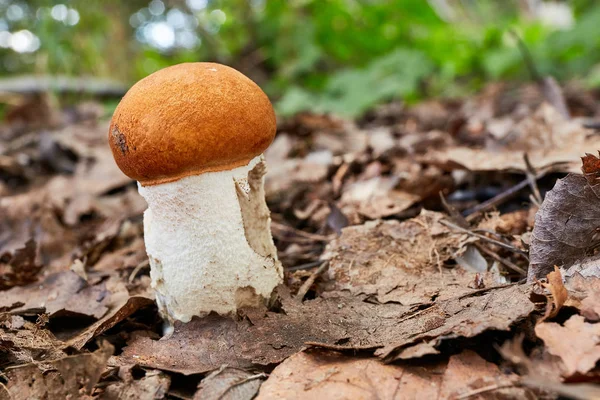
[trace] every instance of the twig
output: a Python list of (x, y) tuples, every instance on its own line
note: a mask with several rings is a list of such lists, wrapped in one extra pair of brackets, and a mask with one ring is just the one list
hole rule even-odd
[(326, 236), (322, 235), (314, 234), (302, 231), (286, 225), (272, 221), (271, 225), (274, 230), (286, 231), (294, 234), (301, 237), (315, 241), (328, 242), (336, 236), (334, 235)]
[(472, 390), (457, 397), (455, 398), (458, 400), (466, 399), (480, 394), (483, 393), (489, 392), (506, 388), (515, 387), (515, 384), (510, 383), (512, 384), (506, 384), (502, 385), (494, 384), (490, 385), (480, 388)]
[(465, 228), (469, 228), (469, 223), (461, 213), (457, 209), (447, 202), (446, 198), (440, 190), (439, 194), (442, 205), (447, 212), (454, 221), (460, 226)]
[(314, 283), (317, 277), (327, 269), (329, 265), (329, 261), (324, 261), (319, 268), (312, 273), (307, 280), (303, 283), (298, 292), (296, 296), (296, 300), (301, 302), (308, 291)]
[(399, 324), (403, 322), (416, 317), (431, 310), (431, 308), (429, 307), (423, 309), (413, 313), (412, 314), (401, 319), (395, 322), (397, 324)]
[(474, 291), (463, 294), (462, 295), (447, 299), (446, 301), (459, 300), (477, 295), (483, 293), (489, 292), (489, 291), (501, 289), (513, 286), (516, 284), (514, 283), (510, 283), (506, 284), (494, 286), (474, 290)]
[(26, 75), (28, 76), (10, 77), (0, 79), (0, 93), (9, 93), (32, 94), (49, 92), (70, 93), (83, 93), (101, 96), (121, 96), (127, 91), (127, 87), (123, 84), (115, 80), (87, 77), (75, 77), (56, 75), (48, 75), (42, 76)]
[(475, 242), (475, 245), (478, 249), (497, 261), (504, 265), (510, 269), (518, 273), (523, 276), (526, 275), (526, 271), (519, 267), (515, 264), (510, 261), (503, 258), (498, 255), (481, 244)]
[(472, 220), (476, 216), (483, 212), (487, 211), (490, 209), (494, 208), (510, 199), (523, 189), (528, 186), (530, 180), (526, 179), (511, 187), (505, 191), (490, 199), (471, 208), (466, 210), (464, 214), (467, 220)]
[(540, 206), (543, 200), (537, 184), (537, 175), (535, 170), (533, 166), (530, 161), (529, 157), (526, 152), (524, 155), (524, 160), (526, 167), (526, 176), (530, 187), (531, 187), (536, 205)]
[[(521, 190), (528, 186), (532, 185), (529, 175), (527, 178), (494, 197), (467, 210), (463, 213), (469, 222), (479, 214), (500, 205), (514, 196)], [(537, 182), (537, 181), (546, 175), (548, 171), (544, 170), (534, 175), (531, 179)], [(537, 183), (535, 185), (537, 188)]]
[(588, 129), (599, 130), (600, 130), (600, 121), (597, 121), (593, 120), (591, 121), (587, 121), (583, 123), (583, 127)]
[(131, 284), (132, 284), (138, 273), (144, 268), (148, 266), (149, 266), (149, 261), (147, 260), (140, 262), (134, 269), (130, 275), (128, 279), (128, 283)]
[(358, 346), (350, 345), (343, 345), (331, 344), (313, 341), (304, 342), (304, 345), (313, 347), (317, 347), (332, 350), (336, 350), (340, 351), (351, 350), (359, 351), (364, 350), (366, 351), (376, 349), (383, 347), (383, 345), (356, 345)]
[(446, 220), (440, 220), (440, 223), (448, 227), (467, 234), (489, 242), (498, 246), (514, 252), (523, 255), (527, 257), (527, 252), (526, 252), (511, 245), (494, 239), (489, 238), (485, 236), (471, 231)]
[(317, 260), (315, 261), (314, 261), (298, 265), (291, 267), (285, 269), (288, 271), (294, 271), (313, 268), (321, 264), (322, 262), (321, 260)]

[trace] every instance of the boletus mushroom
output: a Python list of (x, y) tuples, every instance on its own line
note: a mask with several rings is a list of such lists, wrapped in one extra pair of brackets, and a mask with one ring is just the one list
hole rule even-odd
[(268, 302), (276, 286), (281, 283), (283, 273), (270, 232), (270, 214), (264, 198), (264, 176), (266, 169), (263, 153), (273, 140), (276, 130), (276, 118), (268, 97), (253, 81), (230, 67), (212, 63), (184, 63), (160, 70), (137, 82), (125, 95), (115, 110), (109, 130), (109, 141), (116, 163), (125, 174), (138, 182), (139, 192), (149, 204), (144, 216), (145, 247), (150, 261), (152, 282), (160, 312), (170, 321), (188, 321), (194, 316), (203, 316), (211, 312), (234, 314), (239, 308)]

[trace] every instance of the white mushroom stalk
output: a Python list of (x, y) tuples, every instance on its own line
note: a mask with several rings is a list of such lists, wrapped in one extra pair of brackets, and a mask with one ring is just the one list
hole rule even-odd
[(269, 300), (275, 287), (282, 282), (283, 273), (270, 232), (270, 215), (264, 197), (264, 182), (265, 165), (262, 156), (253, 159), (248, 165), (230, 170), (212, 172), (191, 176), (172, 182), (148, 186), (139, 185), (139, 192), (147, 200), (148, 208), (144, 215), (145, 243), (151, 266), (152, 285), (155, 290), (157, 303), (162, 313), (169, 320), (189, 321), (194, 315), (203, 316), (213, 311), (222, 314), (231, 314), (241, 307), (256, 306)]

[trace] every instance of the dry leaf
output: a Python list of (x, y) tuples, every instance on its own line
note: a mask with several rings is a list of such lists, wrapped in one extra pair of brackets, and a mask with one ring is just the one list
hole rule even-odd
[(542, 286), (550, 291), (551, 296), (547, 296), (548, 298), (545, 315), (540, 321), (541, 322), (547, 319), (555, 317), (567, 300), (569, 296), (568, 292), (564, 285), (561, 273), (559, 268), (555, 266), (555, 270), (547, 275), (547, 283), (542, 283)]
[(526, 171), (527, 167), (524, 160), (523, 155), (527, 153), (533, 167), (539, 169), (551, 168), (555, 171), (566, 172), (580, 172), (580, 156), (590, 150), (600, 148), (600, 138), (596, 135), (590, 135), (590, 131), (583, 129), (578, 121), (564, 119), (552, 106), (543, 103), (534, 113), (521, 121), (510, 122), (509, 126), (502, 129), (502, 133), (495, 136), (487, 148), (452, 147), (425, 155), (421, 160), (453, 169), (466, 169), (470, 171)]
[(16, 287), (4, 292), (0, 302), (0, 309), (8, 310), (21, 313), (40, 313), (44, 312), (52, 316), (59, 312), (66, 312), (91, 316), (97, 318), (102, 317), (108, 310), (106, 306), (110, 299), (111, 293), (107, 290), (104, 282), (91, 286), (84, 280), (72, 271), (49, 275), (43, 282), (21, 287)]
[(139, 309), (155, 304), (153, 300), (149, 298), (138, 296), (129, 297), (126, 293), (121, 293), (114, 295), (109, 306), (110, 310), (104, 317), (96, 322), (74, 337), (68, 340), (65, 345), (73, 348), (80, 349), (91, 340), (130, 316)]
[(61, 348), (61, 342), (48, 330), (31, 322), (25, 320), (19, 316), (13, 316), (6, 313), (0, 315), (0, 368), (4, 367), (11, 364), (14, 365), (31, 362), (33, 360), (46, 362), (62, 358), (66, 355)]
[(98, 398), (104, 400), (159, 400), (165, 398), (171, 382), (171, 378), (167, 375), (158, 371), (148, 371), (145, 376), (138, 380), (131, 378), (125, 382), (111, 383)]
[[(332, 295), (301, 303), (295, 301), (285, 294), (281, 298), (283, 312), (252, 315), (240, 321), (214, 315), (203, 318), (195, 318), (188, 324), (176, 324), (174, 334), (157, 341), (144, 337), (137, 337), (123, 349), (123, 353), (112, 360), (111, 365), (137, 365), (186, 374), (204, 373), (218, 368), (224, 364), (237, 368), (248, 368), (254, 365), (268, 365), (278, 363), (309, 344), (323, 348), (370, 351), (377, 350), (376, 355), (386, 359), (418, 357), (429, 353), (411, 350), (411, 346), (430, 340), (437, 347), (444, 339), (475, 336), (487, 330), (508, 330), (514, 322), (526, 317), (534, 311), (534, 305), (529, 300), (529, 288), (513, 286), (503, 288), (472, 291), (472, 295), (465, 295), (436, 304), (421, 310), (393, 303), (385, 304), (373, 304), (364, 301), (364, 297), (357, 297), (350, 294)], [(195, 357), (185, 357), (192, 352)]]
[(536, 335), (543, 340), (547, 348), (548, 352), (562, 359), (564, 366), (564, 376), (569, 377), (577, 373), (584, 374), (593, 369), (600, 357), (600, 323), (595, 324), (587, 323), (582, 316), (574, 315), (561, 326), (557, 323), (546, 322), (538, 324), (535, 328)]
[(597, 241), (596, 235), (600, 224), (600, 187), (592, 187), (582, 175), (568, 175), (567, 177), (558, 181), (553, 189), (547, 193), (541, 206), (536, 215), (530, 248), (530, 265), (528, 277), (531, 282), (534, 278), (540, 278), (550, 272), (554, 266), (568, 267), (577, 261), (586, 258), (586, 252), (596, 245)]
[(246, 371), (233, 368), (223, 367), (218, 370), (213, 372), (203, 379), (199, 385), (194, 397), (195, 400), (250, 400), (254, 399), (266, 375), (261, 373), (259, 374), (252, 374)]
[(433, 298), (446, 299), (469, 292), (469, 284), (475, 276), (459, 268), (450, 269), (443, 267), (444, 263), (462, 250), (472, 239), (463, 234), (456, 234), (440, 223), (443, 214), (427, 211), (423, 211), (418, 217), (402, 222), (393, 220), (368, 222), (362, 225), (345, 228), (341, 236), (330, 242), (323, 257), (330, 260), (329, 274), (331, 290), (347, 290), (356, 294), (374, 295), (379, 302), (384, 303), (392, 301), (405, 305), (429, 304)]
[(8, 252), (0, 255), (0, 290), (5, 290), (17, 286), (21, 286), (33, 282), (37, 279), (37, 275), (43, 267), (40, 263), (36, 261), (37, 255), (37, 246), (35, 240), (31, 239), (26, 242), (24, 247), (14, 251), (14, 255)]
[(90, 395), (105, 368), (106, 362), (115, 349), (105, 341), (100, 348), (93, 353), (74, 355), (44, 364), (30, 364), (6, 369), (5, 374), (8, 380), (7, 388), (13, 400), (41, 398), (53, 399), (66, 398), (81, 398), (85, 395)]
[[(467, 351), (449, 358), (449, 362), (430, 363), (422, 366), (407, 365), (386, 365), (375, 359), (365, 358), (353, 358), (332, 352), (308, 352), (296, 354), (285, 361), (274, 370), (269, 378), (261, 387), (257, 400), (286, 399), (290, 400), (315, 399), (403, 399), (458, 399), (462, 395), (491, 386), (491, 390), (482, 396), (470, 397), (476, 399), (490, 398), (507, 399), (520, 399), (527, 394), (525, 390), (511, 387), (516, 380), (516, 376), (502, 374), (496, 365), (487, 362), (473, 352)], [(489, 393), (498, 397), (488, 397)]]
[(587, 320), (593, 322), (600, 321), (600, 278), (593, 276), (585, 277), (577, 272), (569, 277), (566, 284), (569, 292), (569, 298), (565, 305), (576, 307)]

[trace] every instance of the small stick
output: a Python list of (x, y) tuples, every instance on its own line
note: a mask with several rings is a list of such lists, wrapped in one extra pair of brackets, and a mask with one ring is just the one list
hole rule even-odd
[(383, 345), (359, 345), (355, 346), (351, 345), (344, 345), (330, 344), (319, 342), (312, 341), (303, 342), (306, 346), (317, 347), (326, 349), (342, 351), (349, 350), (361, 351), (362, 350), (370, 350), (377, 349), (383, 347)]
[(508, 260), (504, 259), (498, 255), (481, 244), (475, 242), (475, 245), (478, 249), (486, 254), (495, 260), (501, 263), (510, 269), (518, 273), (523, 276), (527, 273), (521, 268), (515, 264)]
[[(467, 210), (463, 213), (468, 221), (474, 219), (477, 215), (501, 204), (513, 197), (521, 190), (526, 187), (532, 185), (529, 176), (527, 178), (494, 197)], [(547, 174), (547, 169), (534, 175), (531, 179), (536, 182)], [(537, 182), (535, 185), (537, 189)]]
[(298, 292), (295, 298), (296, 300), (301, 302), (308, 291), (314, 283), (317, 277), (327, 269), (329, 265), (329, 261), (324, 261), (319, 268), (312, 273), (307, 280), (303, 283)]
[(530, 180), (526, 179), (511, 187), (507, 190), (490, 199), (471, 208), (466, 210), (464, 213), (468, 221), (472, 219), (479, 214), (495, 207), (507, 201), (518, 193), (519, 191), (528, 186)]
[(484, 387), (472, 390), (457, 397), (455, 398), (458, 400), (466, 399), (480, 394), (493, 391), (502, 389), (507, 388), (515, 387), (515, 385), (513, 384), (505, 384), (503, 385), (493, 384)]
[(489, 238), (485, 236), (471, 231), (467, 229), (461, 227), (451, 222), (444, 220), (440, 220), (440, 223), (448, 227), (456, 230), (470, 235), (491, 243), (506, 249), (525, 256), (527, 257), (527, 252), (526, 252), (511, 245), (494, 239)]
[(533, 166), (530, 161), (529, 157), (527, 153), (524, 153), (524, 160), (526, 167), (526, 173), (527, 179), (532, 190), (536, 205), (540, 206), (543, 200), (537, 184), (537, 175)]
[(129, 284), (132, 284), (138, 273), (144, 268), (149, 266), (149, 262), (150, 261), (147, 260), (143, 261), (136, 266), (130, 275), (128, 281)]
[(334, 235), (326, 236), (322, 235), (314, 234), (302, 231), (289, 226), (284, 224), (278, 223), (274, 221), (271, 221), (271, 225), (274, 230), (286, 231), (307, 239), (310, 239), (315, 241), (328, 242), (336, 236)]
[(313, 268), (321, 264), (322, 262), (321, 260), (317, 260), (315, 261), (314, 261), (298, 265), (291, 267), (285, 269), (288, 271), (294, 271)]
[(457, 209), (447, 202), (446, 198), (440, 190), (439, 194), (442, 205), (447, 212), (454, 221), (460, 226), (464, 228), (469, 228), (469, 223), (461, 213)]

